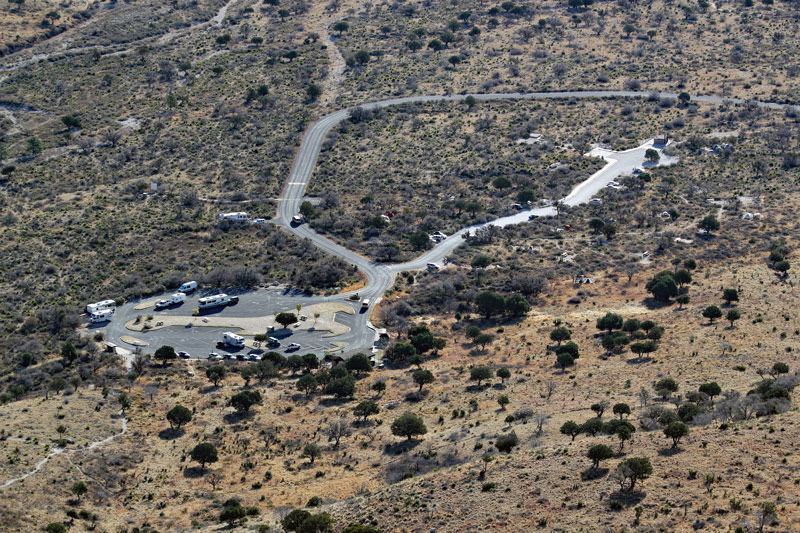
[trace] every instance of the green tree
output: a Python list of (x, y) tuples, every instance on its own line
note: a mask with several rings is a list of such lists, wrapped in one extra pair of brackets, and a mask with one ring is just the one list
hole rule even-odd
[(498, 437), (495, 442), (495, 446), (497, 450), (503, 453), (510, 453), (519, 443), (519, 439), (516, 433), (513, 430), (511, 433), (505, 434)]
[(734, 322), (740, 319), (741, 318), (741, 314), (739, 310), (737, 309), (730, 309), (726, 314), (726, 318), (730, 323), (732, 328), (734, 326)]
[(374, 415), (378, 414), (380, 410), (378, 405), (375, 401), (371, 400), (362, 400), (354, 409), (354, 413), (357, 417), (361, 417), (364, 423), (370, 415)]
[(594, 436), (603, 431), (603, 425), (602, 419), (598, 418), (592, 418), (580, 425), (581, 432), (589, 435)]
[(316, 213), (316, 209), (312, 203), (308, 201), (303, 201), (299, 207), (299, 211), (302, 216), (307, 219), (310, 219), (314, 217)]
[(675, 282), (677, 283), (680, 288), (692, 282), (692, 277), (689, 271), (684, 269), (680, 269), (675, 272), (674, 277)]
[(66, 115), (61, 118), (62, 123), (69, 129), (81, 129), (81, 120), (71, 115)]
[(671, 394), (677, 392), (679, 387), (677, 383), (674, 379), (670, 378), (663, 378), (655, 384), (654, 388), (659, 395), (665, 400)]
[(501, 406), (501, 409), (505, 410), (506, 407), (510, 402), (509, 396), (504, 394), (499, 396), (497, 400), (499, 405)]
[(248, 413), (251, 407), (261, 404), (262, 400), (261, 394), (255, 390), (246, 390), (232, 396), (229, 401), (229, 405), (235, 408), (236, 411), (240, 413)]
[(606, 335), (601, 342), (602, 346), (610, 353), (618, 350), (630, 343), (630, 339), (625, 333), (618, 331), (613, 333)]
[(789, 261), (785, 260), (784, 260), (777, 262), (775, 265), (775, 269), (779, 272), (785, 277), (790, 269), (790, 265)]
[(294, 509), (281, 520), (281, 525), (283, 529), (290, 532), (296, 532), (305, 519), (311, 516), (310, 512), (300, 509)]
[(712, 403), (714, 397), (719, 395), (722, 391), (722, 390), (719, 384), (715, 382), (710, 382), (708, 383), (701, 384), (698, 390), (702, 393), (707, 395), (710, 399)]
[(702, 316), (709, 319), (709, 323), (712, 324), (715, 319), (722, 317), (722, 313), (718, 306), (710, 305), (705, 308), (702, 313)]
[[(67, 527), (63, 523), (57, 522), (52, 522), (47, 525), (45, 529), (46, 533), (67, 533)], [(20, 3), (22, 1), (16, 0)]]
[(770, 252), (769, 259), (772, 264), (773, 268), (777, 262), (784, 260), (784, 256), (778, 251), (774, 250)]
[(714, 231), (719, 230), (720, 224), (716, 216), (712, 215), (708, 215), (702, 219), (698, 225), (698, 227), (704, 231), (709, 234)]
[(356, 353), (344, 364), (348, 371), (353, 372), (359, 375), (363, 372), (367, 372), (368, 373), (372, 371), (372, 365), (367, 355), (360, 353)]
[(581, 433), (581, 428), (578, 424), (573, 421), (567, 421), (562, 425), (560, 429), (560, 433), (570, 436), (573, 442), (577, 435)]
[(559, 326), (550, 331), (550, 340), (557, 342), (559, 347), (563, 341), (571, 340), (571, 331), (567, 328), (563, 326)]
[(433, 383), (435, 379), (433, 373), (428, 370), (420, 370), (415, 371), (412, 375), (413, 380), (419, 387), (419, 391), (421, 392), (425, 384)]
[(352, 397), (355, 392), (355, 379), (350, 375), (330, 381), (325, 388), (324, 392), (334, 396), (339, 399)]
[(312, 393), (317, 389), (318, 385), (317, 380), (313, 374), (305, 374), (299, 378), (295, 385), (298, 390), (308, 395)]
[(225, 506), (221, 513), (219, 518), (221, 522), (227, 522), (231, 528), (232, 527), (246, 518), (246, 510), (242, 506), (237, 504), (238, 505), (233, 505)]
[(730, 305), (733, 301), (739, 301), (739, 295), (737, 290), (733, 288), (727, 288), (723, 289), (723, 293), (722, 298), (726, 303)]
[(490, 291), (485, 291), (478, 294), (475, 300), (479, 312), (488, 319), (495, 315), (502, 314), (505, 309), (505, 300), (502, 296)]
[(431, 243), (429, 235), (423, 230), (419, 230), (412, 233), (409, 237), (409, 241), (415, 250), (426, 250), (431, 247)]
[(77, 359), (78, 355), (77, 350), (73, 344), (68, 342), (63, 344), (61, 350), (61, 355), (64, 360), (70, 365)]
[(458, 55), (453, 55), (448, 58), (448, 62), (454, 67), (461, 62), (461, 57)]
[(220, 365), (216, 365), (210, 367), (206, 369), (206, 375), (208, 379), (212, 382), (215, 387), (217, 387), (220, 381), (226, 377), (227, 372), (224, 366)]
[(623, 417), (631, 414), (631, 409), (629, 405), (625, 403), (618, 403), (613, 406), (612, 411), (614, 414), (618, 415), (621, 420)]
[(613, 451), (611, 447), (603, 444), (598, 444), (590, 447), (587, 452), (587, 456), (592, 462), (592, 468), (597, 470), (601, 461), (609, 459), (613, 456)]
[(192, 412), (187, 408), (180, 405), (176, 405), (167, 413), (166, 417), (170, 425), (174, 429), (180, 429), (184, 425), (189, 423), (192, 419)]
[(296, 313), (286, 312), (281, 312), (276, 315), (275, 320), (278, 323), (284, 328), (286, 328), (290, 325), (296, 323), (298, 320)]
[(370, 55), (368, 51), (364, 50), (358, 50), (353, 57), (356, 63), (360, 65), (367, 64), (370, 60)]
[(638, 319), (633, 318), (625, 320), (622, 327), (622, 330), (628, 333), (632, 333), (637, 331), (641, 329), (641, 323)]
[(658, 151), (652, 148), (650, 148), (646, 150), (645, 155), (645, 159), (650, 162), (657, 162), (660, 160), (660, 156)]
[(573, 356), (568, 353), (559, 353), (556, 358), (557, 365), (561, 367), (565, 371), (567, 367), (571, 366), (575, 363)]
[(690, 302), (690, 296), (687, 294), (681, 294), (677, 296), (676, 296), (675, 300), (679, 305), (679, 309), (686, 305)]
[(493, 376), (493, 371), (489, 368), (485, 366), (475, 366), (470, 369), (470, 381), (477, 381), (478, 387), (482, 386), (481, 385), (482, 381), (491, 379)]
[(315, 514), (310, 516), (304, 520), (297, 530), (297, 533), (329, 533), (335, 520), (327, 513), (321, 513), (319, 514)]
[(27, 140), (27, 150), (30, 154), (35, 155), (42, 153), (43, 149), (43, 144), (41, 140), (37, 137), (32, 137)]
[(473, 257), (471, 261), (471, 267), (474, 269), (484, 269), (492, 264), (492, 259), (486, 255), (480, 254)]
[(345, 32), (349, 29), (349, 25), (347, 22), (343, 21), (339, 21), (333, 25), (332, 29), (336, 32), (340, 34), (344, 33)]
[(655, 342), (651, 340), (647, 340), (634, 343), (630, 345), (630, 350), (637, 355), (637, 359), (641, 359), (642, 355), (652, 353), (657, 350), (657, 346)]
[(602, 230), (605, 225), (605, 224), (602, 220), (598, 218), (595, 218), (591, 220), (590, 219), (589, 226), (593, 233), (597, 234)]
[(598, 319), (596, 325), (597, 329), (602, 330), (606, 330), (610, 333), (615, 329), (620, 329), (623, 324), (623, 318), (618, 314), (609, 312), (602, 317)]
[(506, 311), (512, 316), (524, 316), (531, 310), (531, 306), (525, 297), (520, 294), (513, 294), (506, 299), (505, 306)]
[(218, 461), (218, 453), (216, 447), (211, 443), (205, 442), (197, 445), (193, 448), (190, 454), (192, 460), (200, 463), (202, 469), (205, 469), (206, 465)]
[(414, 413), (407, 412), (396, 419), (391, 425), (391, 431), (393, 435), (406, 437), (409, 441), (413, 437), (419, 435), (423, 435), (428, 432), (423, 419), (413, 414)]
[(657, 301), (666, 302), (672, 297), (676, 296), (678, 293), (678, 287), (672, 271), (662, 271), (654, 276), (646, 285), (646, 290), (652, 294)]
[(501, 383), (503, 383), (503, 385), (506, 379), (510, 378), (511, 374), (510, 370), (507, 368), (503, 367), (499, 369), (498, 369), (496, 375), (497, 373), (497, 377), (501, 378)]
[(321, 448), (317, 444), (313, 443), (307, 443), (304, 447), (302, 452), (301, 457), (309, 459), (310, 464), (314, 464), (316, 459), (321, 456)]
[(398, 342), (387, 350), (387, 358), (395, 361), (402, 362), (408, 361), (411, 357), (417, 353), (416, 349), (411, 343), (406, 343)]
[(70, 490), (76, 497), (79, 502), (81, 497), (88, 492), (88, 488), (85, 483), (81, 481), (78, 481), (73, 483)]
[(176, 359), (177, 355), (173, 347), (172, 346), (164, 345), (157, 349), (154, 355), (154, 359), (162, 361), (162, 366), (166, 366), (169, 360)]
[(683, 422), (673, 421), (666, 426), (663, 431), (665, 436), (672, 439), (672, 448), (676, 448), (678, 446), (680, 439), (689, 434), (689, 427), (685, 424)]
[(649, 477), (652, 473), (653, 469), (649, 459), (645, 457), (639, 458), (629, 458), (619, 464), (617, 468), (617, 473), (623, 481), (623, 489), (629, 492), (634, 490), (637, 481), (643, 481)]
[(312, 83), (307, 86), (306, 91), (308, 97), (310, 101), (314, 101), (318, 99), (322, 94), (322, 88), (314, 83)]
[(316, 355), (312, 353), (308, 353), (301, 356), (303, 362), (303, 366), (307, 372), (309, 372), (319, 367), (319, 361)]
[(486, 333), (481, 333), (474, 338), (473, 341), (475, 344), (481, 346), (482, 350), (486, 348), (486, 345), (491, 344), (495, 339), (494, 335)]
[(129, 397), (125, 393), (121, 393), (117, 398), (117, 402), (119, 405), (122, 412), (123, 417), (125, 416), (125, 412), (131, 407), (132, 403)]

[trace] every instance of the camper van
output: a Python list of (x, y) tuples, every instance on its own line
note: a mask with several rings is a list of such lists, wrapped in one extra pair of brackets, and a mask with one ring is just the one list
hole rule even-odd
[(113, 317), (114, 311), (110, 309), (103, 309), (95, 312), (91, 314), (90, 319), (90, 323), (94, 324), (98, 323), (109, 322)]
[(303, 215), (296, 215), (292, 217), (292, 224), (295, 225), (299, 225), (303, 224), (304, 220), (304, 219)]
[(223, 213), (219, 214), (219, 218), (220, 222), (243, 223), (248, 222), (248, 216), (246, 212), (231, 212), (229, 213)]
[(230, 301), (230, 297), (225, 294), (219, 294), (211, 296), (206, 297), (198, 299), (198, 309), (207, 309), (227, 305)]
[(170, 296), (170, 298), (166, 299), (159, 300), (155, 305), (155, 309), (157, 310), (176, 305), (182, 304), (186, 299), (186, 294), (179, 292)]
[(238, 335), (231, 332), (224, 332), (223, 335), (223, 342), (230, 346), (240, 347), (244, 347), (244, 337)]
[(189, 293), (194, 291), (197, 289), (198, 285), (197, 281), (190, 281), (184, 283), (178, 288), (178, 292), (185, 293)]
[(364, 311), (368, 309), (370, 304), (370, 300), (368, 299), (363, 299), (361, 302), (361, 310)]
[(86, 305), (86, 312), (90, 315), (102, 310), (112, 310), (112, 314), (116, 307), (116, 302), (113, 300), (106, 300)]

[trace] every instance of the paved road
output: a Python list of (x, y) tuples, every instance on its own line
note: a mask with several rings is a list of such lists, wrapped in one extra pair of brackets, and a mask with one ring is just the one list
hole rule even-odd
[[(280, 200), (278, 212), (273, 222), (301, 238), (307, 239), (317, 247), (356, 266), (367, 276), (368, 283), (358, 294), (371, 300), (371, 311), (400, 272), (425, 268), (427, 263), (439, 263), (464, 241), (462, 234), (473, 231), (479, 226), (462, 229), (416, 259), (400, 264), (385, 264), (377, 263), (343, 247), (314, 231), (306, 224), (295, 226), (291, 224), (292, 217), (298, 213), (323, 142), (329, 131), (349, 116), (349, 108), (322, 117), (307, 130)], [(650, 141), (637, 148), (622, 152), (595, 149), (592, 154), (603, 157), (609, 162), (605, 167), (574, 188), (561, 202), (573, 206), (587, 202), (610, 181), (638, 166), (644, 166), (644, 151), (653, 146)], [(580, 91), (489, 94), (471, 94), (477, 101), (506, 100), (594, 98), (648, 98), (652, 93), (631, 91)], [(365, 350), (370, 348), (376, 336), (367, 312), (348, 316), (340, 314), (336, 320), (345, 323), (352, 329), (349, 334), (334, 339), (349, 342), (348, 351)], [(176, 333), (174, 328), (167, 328), (153, 336), (154, 344), (170, 342), (174, 346), (198, 346), (197, 353), (208, 353), (208, 345), (220, 335), (214, 328), (201, 328), (207, 332)], [(265, 299), (258, 292), (251, 303), (243, 296), (239, 307), (252, 316), (294, 308), (293, 300), (282, 301)], [(361, 106), (366, 109), (375, 109), (409, 103), (452, 101), (464, 101), (470, 94), (454, 95), (412, 96), (368, 103)], [(530, 214), (545, 216), (555, 213), (553, 207), (542, 207), (495, 220), (489, 223), (498, 226), (527, 222)], [(119, 309), (113, 324), (106, 327), (107, 337), (115, 342), (125, 333), (124, 324), (132, 314), (129, 307)], [(727, 103), (738, 105), (751, 103), (740, 99), (711, 96), (691, 96), (692, 101), (710, 103)], [(755, 106), (771, 109), (794, 109), (800, 112), (800, 106), (767, 102), (751, 102)], [(306, 343), (315, 349), (320, 340), (297, 333), (297, 339), (288, 342)], [(677, 93), (659, 93), (661, 97), (677, 98)], [(310, 297), (309, 304), (325, 300), (318, 297)], [(237, 313), (238, 308), (226, 308), (223, 313)], [(662, 164), (672, 162), (662, 155)], [(254, 313), (259, 306), (267, 308)], [(346, 293), (335, 298), (345, 299)]]

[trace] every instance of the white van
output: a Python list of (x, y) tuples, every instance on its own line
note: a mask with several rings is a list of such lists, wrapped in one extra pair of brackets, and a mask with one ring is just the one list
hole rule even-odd
[(223, 335), (223, 342), (231, 346), (242, 347), (244, 346), (244, 337), (238, 335), (231, 332), (224, 332)]
[(198, 301), (198, 305), (199, 309), (205, 309), (228, 305), (226, 304), (230, 303), (230, 298), (227, 294), (219, 294), (207, 297), (201, 298)]
[(292, 224), (296, 225), (300, 225), (304, 223), (304, 219), (303, 215), (296, 215), (292, 217)]
[(198, 285), (197, 281), (190, 281), (184, 283), (178, 288), (178, 292), (185, 293), (189, 293), (194, 291), (197, 289)]
[(363, 299), (361, 302), (361, 310), (366, 310), (368, 309), (370, 304), (370, 300), (368, 299)]
[(116, 308), (116, 302), (113, 300), (106, 300), (86, 305), (86, 312), (91, 315), (99, 311), (110, 309), (113, 312)]
[(98, 323), (109, 322), (113, 317), (114, 311), (110, 309), (106, 309), (98, 311), (91, 314), (90, 319), (90, 323)]

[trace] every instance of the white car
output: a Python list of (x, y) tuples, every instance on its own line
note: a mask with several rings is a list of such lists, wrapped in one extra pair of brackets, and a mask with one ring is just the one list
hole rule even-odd
[(641, 168), (637, 167), (632, 170), (633, 175), (638, 175), (643, 173), (645, 171)]
[(300, 349), (302, 347), (298, 344), (296, 343), (292, 343), (288, 345), (286, 349), (287, 352), (292, 351), (296, 351)]
[(221, 360), (223, 359), (221, 355), (217, 353), (213, 352), (208, 354), (208, 359), (213, 360)]
[(176, 355), (180, 358), (186, 359), (190, 359), (191, 357), (189, 353), (185, 351), (179, 351)]
[(253, 219), (251, 223), (253, 224), (257, 224), (259, 225), (268, 223), (267, 222), (267, 220), (263, 218), (256, 218), (258, 219)]
[(157, 301), (153, 307), (157, 310), (167, 307), (171, 304), (170, 300), (163, 299), (158, 301)]
[(261, 357), (257, 354), (253, 353), (248, 355), (248, 357), (250, 361), (256, 361), (256, 362), (261, 360)]
[(596, 204), (601, 204), (602, 202), (602, 200), (598, 198), (593, 198), (595, 199), (591, 199), (589, 203)]

